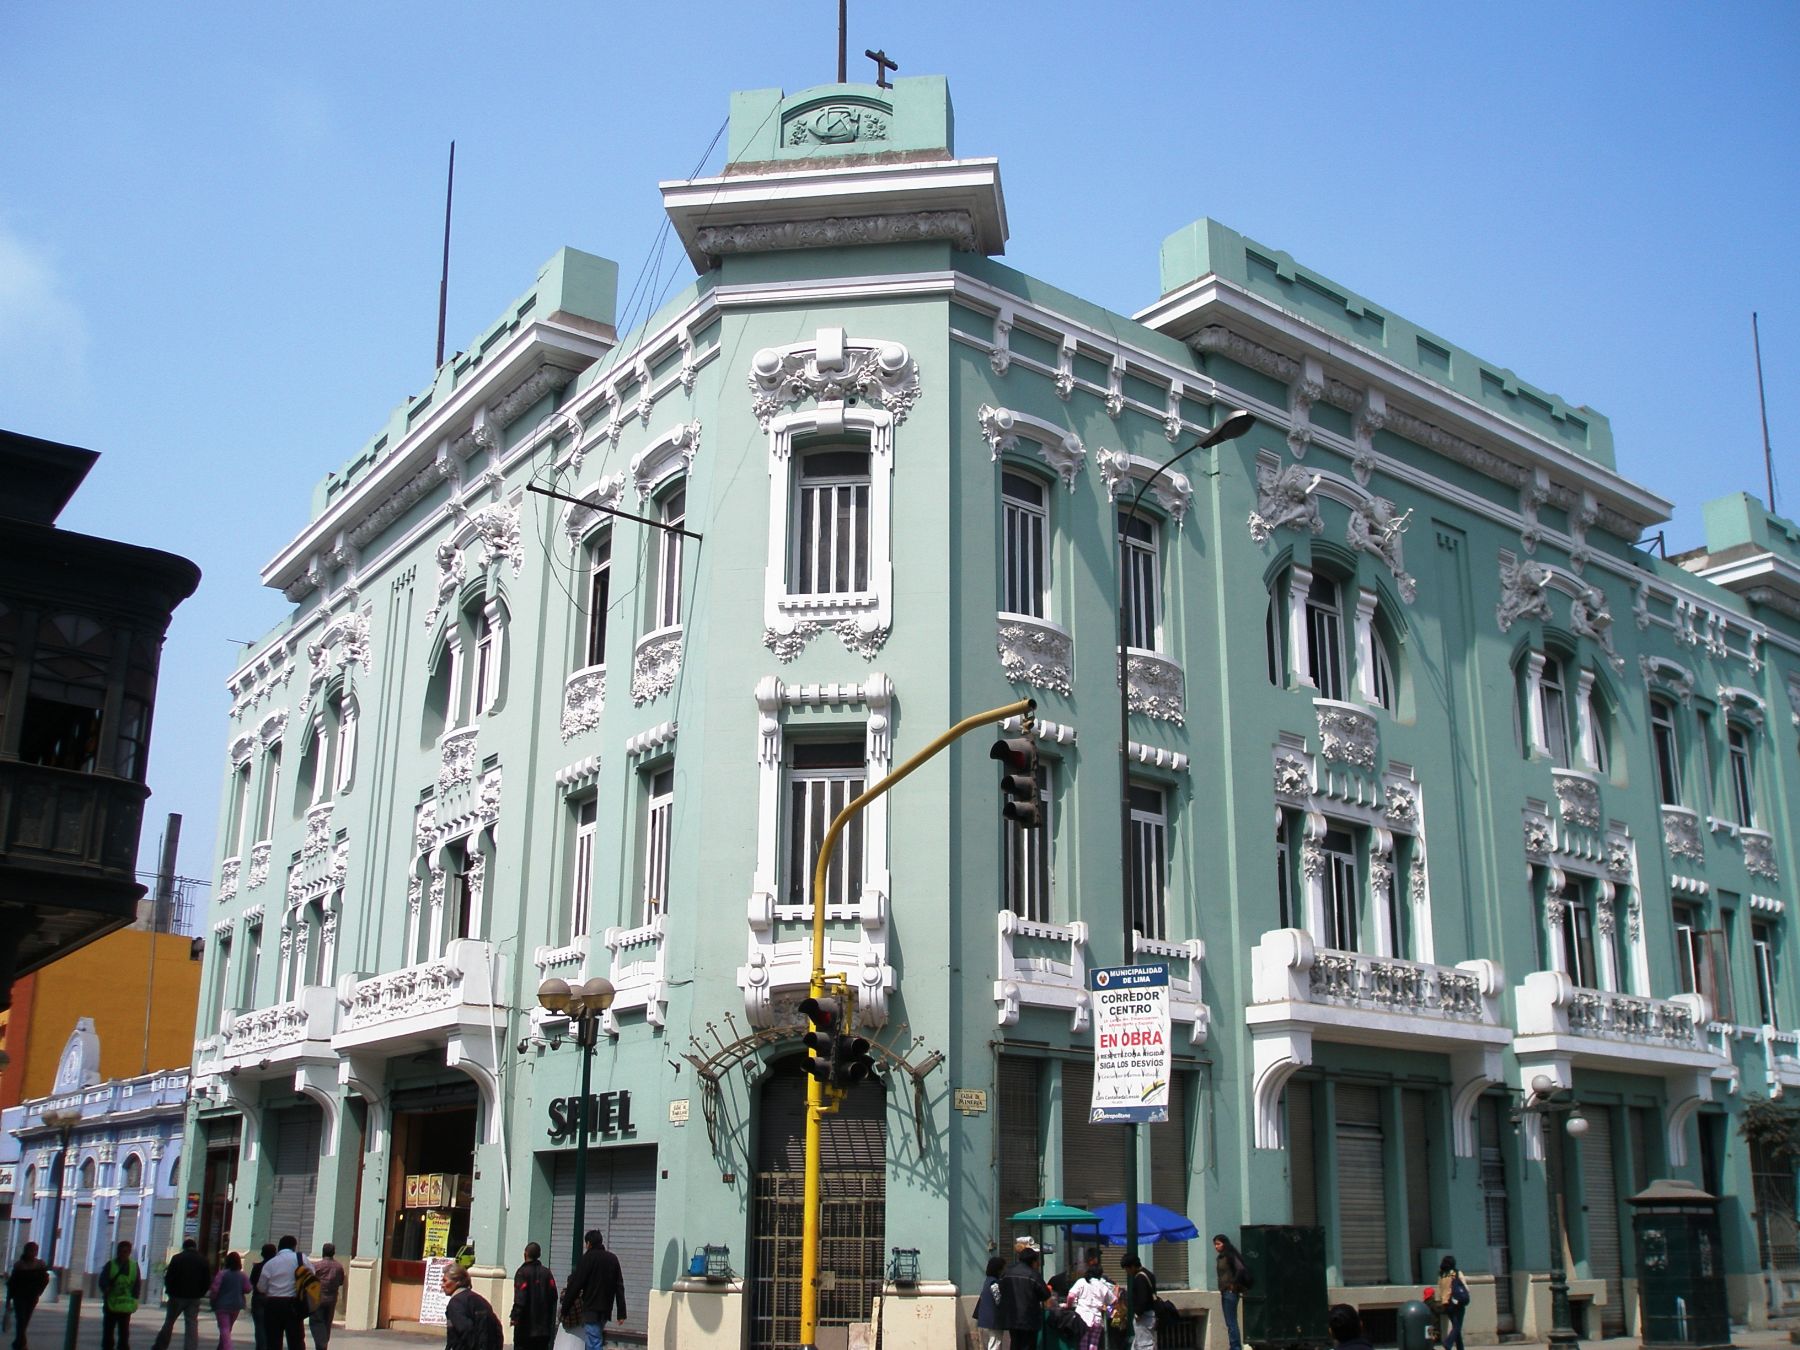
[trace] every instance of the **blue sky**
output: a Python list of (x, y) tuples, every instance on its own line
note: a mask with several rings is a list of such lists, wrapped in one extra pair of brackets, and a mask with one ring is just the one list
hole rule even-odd
[[(811, 86), (834, 77), (836, 4), (600, 3), (56, 4), (21, 0), (0, 9), (0, 426), (98, 449), (103, 456), (62, 523), (189, 555), (205, 569), (201, 591), (179, 611), (165, 651), (144, 857), (171, 809), (185, 815), (181, 872), (209, 877), (227, 725), (224, 684), (240, 648), (282, 619), (286, 602), (257, 583), (260, 568), (305, 521), (316, 480), (357, 451), (396, 404), (431, 379), (446, 146), (459, 142), (448, 346), (476, 334), (564, 243), (618, 260), (625, 292), (651, 257), (662, 218), (656, 183), (694, 170), (739, 88)], [(1800, 7), (1791, 3), (1673, 4), (1119, 3), (851, 1), (852, 78), (866, 78), (865, 47), (884, 47), (909, 74), (946, 74), (955, 100), (959, 153), (1000, 157), (1012, 232), (1007, 262), (1126, 314), (1155, 299), (1162, 237), (1203, 214), (1216, 218), (1537, 384), (1611, 416), (1621, 471), (1677, 503), (1670, 548), (1699, 543), (1698, 504), (1732, 490), (1764, 491), (1749, 313), (1759, 309), (1780, 509), (1800, 516), (1800, 474), (1780, 479), (1800, 430), (1800, 81)], [(692, 275), (672, 245), (647, 274), (661, 296)]]

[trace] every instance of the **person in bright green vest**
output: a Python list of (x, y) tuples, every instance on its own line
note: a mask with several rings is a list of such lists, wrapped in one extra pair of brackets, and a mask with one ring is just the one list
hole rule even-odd
[(131, 1315), (137, 1310), (142, 1278), (140, 1268), (132, 1257), (132, 1242), (120, 1241), (114, 1258), (106, 1263), (100, 1275), (100, 1291), (103, 1301), (102, 1350), (129, 1350), (129, 1328)]

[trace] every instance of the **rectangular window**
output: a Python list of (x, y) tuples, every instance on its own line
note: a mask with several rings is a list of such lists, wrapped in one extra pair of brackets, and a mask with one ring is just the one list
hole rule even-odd
[(1325, 934), (1321, 935), (1326, 948), (1347, 951), (1359, 951), (1359, 918), (1360, 884), (1356, 842), (1348, 832), (1340, 829), (1329, 829), (1323, 840), (1324, 867), (1323, 871)]
[(1002, 473), (1003, 610), (1042, 619), (1047, 616), (1048, 570), (1048, 492), (1043, 484), (1027, 476), (1009, 471)]
[(869, 590), (870, 548), (870, 453), (865, 450), (837, 447), (809, 451), (799, 458), (796, 480), (796, 511), (790, 593), (801, 595), (860, 594)]
[(1775, 934), (1772, 925), (1756, 920), (1751, 927), (1753, 963), (1757, 990), (1760, 1025), (1777, 1027)]
[(1131, 517), (1119, 512), (1118, 526), (1121, 596), (1127, 645), (1145, 651), (1158, 651), (1161, 621), (1160, 610), (1160, 573), (1158, 528), (1156, 522), (1140, 516)]
[(252, 816), (251, 800), (252, 786), (252, 764), (247, 761), (235, 769), (230, 802), (230, 818), (226, 834), (228, 844), (234, 856), (241, 856), (248, 851), (248, 843), (243, 836)]
[(656, 563), (651, 610), (654, 628), (663, 629), (678, 626), (681, 621), (681, 598), (684, 536), (680, 531), (685, 525), (685, 489), (672, 492), (663, 501), (660, 514), (665, 528), (658, 530), (654, 553)]
[(584, 937), (589, 933), (595, 843), (597, 834), (597, 799), (590, 798), (576, 805), (574, 845), (572, 849), (568, 930), (571, 941)]
[(1343, 695), (1343, 624), (1337, 583), (1329, 578), (1314, 575), (1308, 592), (1305, 609), (1308, 648), (1307, 655), (1309, 676), (1322, 697), (1341, 701)]
[(1735, 1022), (1735, 1000), (1730, 968), (1730, 945), (1728, 932), (1722, 928), (1696, 933), (1701, 994), (1707, 999), (1713, 1020)]
[(1737, 824), (1750, 827), (1755, 825), (1753, 777), (1750, 741), (1747, 731), (1737, 724), (1728, 724), (1727, 734), (1732, 797)]
[(1679, 759), (1673, 706), (1660, 700), (1653, 700), (1650, 705), (1653, 752), (1660, 801), (1665, 804), (1680, 805)]
[(1598, 988), (1595, 964), (1593, 914), (1586, 897), (1578, 884), (1570, 882), (1556, 898), (1562, 903), (1560, 938), (1563, 971), (1575, 985), (1588, 988)]
[(1545, 658), (1539, 682), (1539, 710), (1543, 727), (1544, 747), (1555, 766), (1569, 767), (1569, 734), (1567, 716), (1567, 701), (1561, 662), (1553, 658)]
[(1691, 904), (1677, 903), (1672, 906), (1676, 968), (1677, 992), (1690, 994), (1701, 991), (1701, 939), (1703, 923), (1699, 910)]
[(1279, 928), (1305, 927), (1296, 911), (1292, 870), (1293, 858), (1291, 843), (1294, 821), (1293, 813), (1283, 810), (1279, 815), (1276, 828), (1276, 886)]
[[(795, 741), (789, 744), (787, 901), (793, 905), (811, 904), (814, 872), (824, 837), (835, 815), (864, 790), (866, 774), (862, 741), (822, 742)], [(848, 824), (838, 839), (826, 877), (826, 902), (828, 908), (860, 900), (863, 869), (862, 815), (856, 817)]]
[(1053, 865), (1052, 764), (1040, 760), (1037, 772), (1040, 825), (1034, 829), (1026, 829), (1011, 821), (1002, 821), (1006, 907), (1023, 919), (1041, 923), (1050, 923), (1052, 911)]
[(233, 969), (232, 965), (233, 947), (232, 935), (228, 930), (215, 940), (214, 959), (216, 972), (213, 1005), (213, 1016), (209, 1030), (216, 1031), (222, 1022), (224, 1013), (231, 999)]
[(586, 666), (603, 666), (606, 662), (606, 631), (610, 606), (610, 566), (611, 540), (609, 532), (600, 536), (592, 545), (587, 600), (587, 619), (584, 656)]
[(245, 1009), (256, 1007), (257, 989), (259, 981), (259, 970), (262, 951), (262, 925), (258, 923), (246, 927), (244, 958), (242, 965), (242, 982), (238, 992), (237, 1007)]
[(258, 812), (256, 842), (267, 840), (271, 837), (276, 814), (281, 772), (281, 745), (278, 741), (269, 746), (265, 754), (264, 773), (264, 791)]
[(657, 916), (668, 913), (674, 786), (673, 764), (668, 764), (650, 773), (645, 780), (644, 857), (643, 880), (643, 921), (647, 924)]
[(1133, 783), (1130, 787), (1132, 850), (1132, 909), (1134, 929), (1146, 938), (1164, 940), (1168, 934), (1166, 899), (1168, 828), (1165, 792), (1159, 787)]
[(463, 850), (447, 880), (445, 940), (470, 938), (477, 935), (478, 917), (476, 911), (477, 898), (474, 892), (472, 867), (473, 853)]
[(498, 679), (496, 634), (492, 623), (485, 613), (479, 618), (474, 664), (474, 681), (472, 715), (480, 716), (496, 701)]

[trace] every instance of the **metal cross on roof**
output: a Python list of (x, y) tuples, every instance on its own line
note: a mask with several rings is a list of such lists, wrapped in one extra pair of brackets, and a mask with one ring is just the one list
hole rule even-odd
[(889, 89), (893, 87), (887, 80), (886, 76), (889, 71), (897, 72), (899, 68), (896, 62), (890, 59), (884, 50), (871, 50), (865, 49), (865, 55), (877, 64), (877, 88)]

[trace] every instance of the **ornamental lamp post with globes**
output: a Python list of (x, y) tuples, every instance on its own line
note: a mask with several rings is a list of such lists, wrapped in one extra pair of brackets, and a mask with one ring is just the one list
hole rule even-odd
[(50, 1228), (48, 1264), (57, 1277), (57, 1291), (62, 1293), (66, 1282), (57, 1262), (69, 1153), (73, 1133), (82, 1118), (82, 1111), (76, 1106), (46, 1109), (40, 1113), (40, 1119), (44, 1125), (59, 1132), (59, 1148), (56, 1167), (56, 1193)]
[(1550, 1123), (1557, 1114), (1569, 1116), (1563, 1125), (1570, 1138), (1579, 1141), (1589, 1130), (1589, 1122), (1580, 1114), (1571, 1089), (1563, 1089), (1548, 1074), (1534, 1076), (1522, 1110), (1540, 1118), (1544, 1136), (1551, 1250), (1549, 1277), (1552, 1326), (1545, 1340), (1560, 1350), (1579, 1350), (1580, 1337), (1573, 1327), (1563, 1247), (1564, 1238), (1561, 1206), (1564, 1186), (1564, 1143)]
[[(1122, 901), (1124, 965), (1136, 965), (1129, 720), (1130, 716), (1129, 652), (1129, 623), (1134, 616), (1125, 553), (1131, 525), (1135, 522), (1144, 493), (1173, 466), (1195, 450), (1208, 449), (1246, 434), (1256, 422), (1252, 413), (1237, 409), (1211, 430), (1166, 461), (1139, 484), (1127, 510), (1120, 512), (1116, 518), (1117, 618), (1117, 673), (1120, 703), (1119, 742)], [(1125, 1230), (1124, 1256), (1136, 1256), (1138, 1231), (1138, 1124), (1126, 1123)]]
[(583, 1249), (585, 1219), (586, 1176), (590, 1128), (591, 1064), (600, 1026), (616, 995), (615, 985), (601, 976), (572, 985), (561, 978), (551, 977), (540, 983), (537, 1002), (548, 1012), (567, 1017), (573, 1025), (581, 1059), (580, 1094), (576, 1113), (576, 1149), (572, 1260), (578, 1260)]

